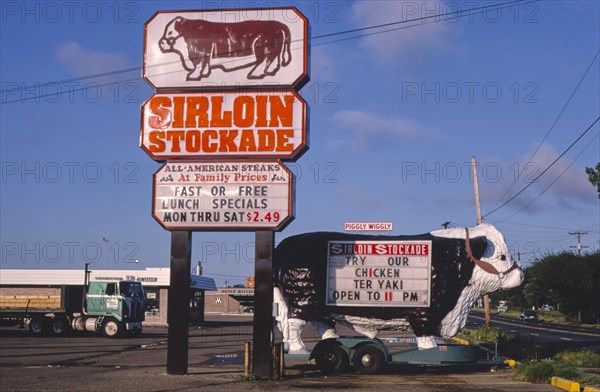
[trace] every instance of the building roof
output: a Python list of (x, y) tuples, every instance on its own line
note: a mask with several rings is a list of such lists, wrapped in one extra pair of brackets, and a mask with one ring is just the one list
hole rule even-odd
[[(0, 269), (0, 286), (47, 286), (80, 285), (84, 285), (84, 270), (64, 269), (57, 269), (53, 270), (43, 269)], [(99, 270), (90, 269), (90, 281), (106, 281), (137, 280), (148, 286), (170, 286), (170, 268), (147, 268), (142, 270)], [(217, 290), (216, 284), (213, 278), (191, 274), (191, 288), (213, 291)]]

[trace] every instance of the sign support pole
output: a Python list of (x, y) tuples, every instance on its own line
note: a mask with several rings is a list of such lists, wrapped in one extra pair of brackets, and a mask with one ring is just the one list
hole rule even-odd
[(188, 370), (189, 314), (189, 309), (191, 274), (191, 247), (192, 231), (171, 231), (171, 253), (170, 276), (170, 284), (168, 292), (168, 341), (167, 364), (167, 373), (171, 375), (186, 375)]
[(273, 326), (273, 294), (272, 267), (275, 235), (273, 231), (257, 231), (255, 237), (255, 245), (256, 249), (255, 258), (255, 289), (253, 335), (253, 355), (252, 360), (254, 376), (261, 377), (272, 377), (273, 372), (272, 347), (271, 335)]

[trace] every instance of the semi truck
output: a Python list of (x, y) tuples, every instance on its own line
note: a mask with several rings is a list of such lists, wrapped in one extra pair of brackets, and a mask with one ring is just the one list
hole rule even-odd
[(124, 280), (116, 281), (89, 281), (89, 271), (86, 263), (84, 282), (83, 286), (61, 286), (59, 295), (32, 295), (0, 296), (0, 319), (4, 322), (17, 322), (23, 326), (27, 323), (30, 331), (35, 334), (49, 333), (60, 336), (70, 330), (81, 331), (99, 332), (106, 337), (115, 338), (128, 335), (133, 336), (141, 334), (144, 317), (144, 308), (145, 294), (141, 283), (137, 281)]

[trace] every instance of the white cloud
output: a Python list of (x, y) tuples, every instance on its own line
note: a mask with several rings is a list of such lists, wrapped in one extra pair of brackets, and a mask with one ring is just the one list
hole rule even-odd
[(333, 148), (343, 147), (362, 148), (370, 148), (389, 145), (394, 145), (403, 139), (413, 139), (437, 135), (436, 131), (427, 128), (415, 120), (396, 117), (386, 118), (374, 113), (363, 111), (342, 110), (334, 114), (334, 120), (344, 132), (345, 137), (351, 133), (351, 138), (337, 138), (330, 140), (329, 145)]
[[(577, 166), (577, 161), (569, 167), (571, 160), (566, 156), (562, 158), (539, 179), (539, 182), (534, 185), (538, 190), (542, 190), (549, 186), (553, 181), (557, 180), (546, 192), (557, 196), (562, 202), (579, 201), (589, 202), (592, 201), (597, 202), (597, 196), (594, 188), (589, 182), (584, 167)], [(533, 165), (531, 171), (529, 169), (530, 177), (535, 177), (548, 167), (560, 154), (559, 152), (549, 145), (542, 145), (532, 161)], [(530, 152), (523, 161), (525, 161), (531, 154)]]
[[(365, 50), (372, 51), (384, 60), (392, 60), (403, 63), (413, 63), (429, 53), (438, 52), (446, 50), (454, 50), (454, 23), (435, 18), (431, 18), (421, 22), (409, 22), (405, 24), (398, 24), (371, 30), (364, 31), (365, 37), (361, 38), (361, 45)], [(352, 7), (352, 19), (358, 27), (372, 26), (404, 21), (442, 14), (442, 13), (452, 11), (443, 1), (424, 1), (420, 2), (401, 0), (396, 1), (356, 1)], [(395, 31), (379, 34), (367, 35), (375, 32), (390, 29), (400, 29)]]
[(75, 42), (70, 41), (62, 44), (55, 49), (55, 55), (60, 62), (64, 65), (76, 76), (84, 76), (128, 68), (129, 66), (125, 54), (112, 52), (97, 51), (86, 48)]
[(593, 186), (589, 183), (585, 170), (585, 162), (580, 167), (577, 161), (570, 166), (573, 158), (568, 156), (563, 157), (558, 161), (534, 183), (532, 183), (561, 153), (548, 145), (543, 145), (537, 152), (531, 162), (527, 163), (533, 153), (534, 148), (523, 155), (518, 163), (503, 163), (504, 170), (502, 181), (495, 184), (488, 184), (480, 187), (481, 202), (488, 206), (488, 210), (495, 208), (503, 203), (527, 186), (531, 184), (524, 192), (512, 200), (502, 210), (506, 217), (511, 218), (516, 212), (529, 215), (536, 215), (559, 211), (564, 212), (586, 209), (588, 204), (597, 203), (597, 194)]

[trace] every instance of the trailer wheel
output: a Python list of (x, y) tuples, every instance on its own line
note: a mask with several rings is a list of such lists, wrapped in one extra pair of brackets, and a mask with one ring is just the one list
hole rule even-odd
[(368, 344), (360, 347), (356, 352), (353, 359), (353, 363), (354, 367), (358, 373), (369, 374), (380, 372), (385, 366), (385, 359), (384, 355), (380, 349), (370, 344)]
[(30, 320), (29, 325), (29, 330), (33, 333), (37, 335), (42, 334), (44, 331), (45, 323), (45, 319), (41, 317), (35, 317)]
[(55, 317), (51, 324), (52, 333), (57, 336), (61, 336), (67, 332), (68, 326), (69, 325), (68, 320), (63, 317)]
[(105, 319), (102, 325), (102, 333), (105, 337), (112, 338), (117, 338), (120, 336), (121, 332), (121, 325), (116, 319), (112, 318), (109, 318)]
[(329, 374), (337, 374), (342, 373), (348, 369), (349, 365), (349, 358), (346, 352), (337, 344), (328, 344), (320, 349), (315, 355), (315, 359), (317, 366), (321, 371), (322, 373)]

